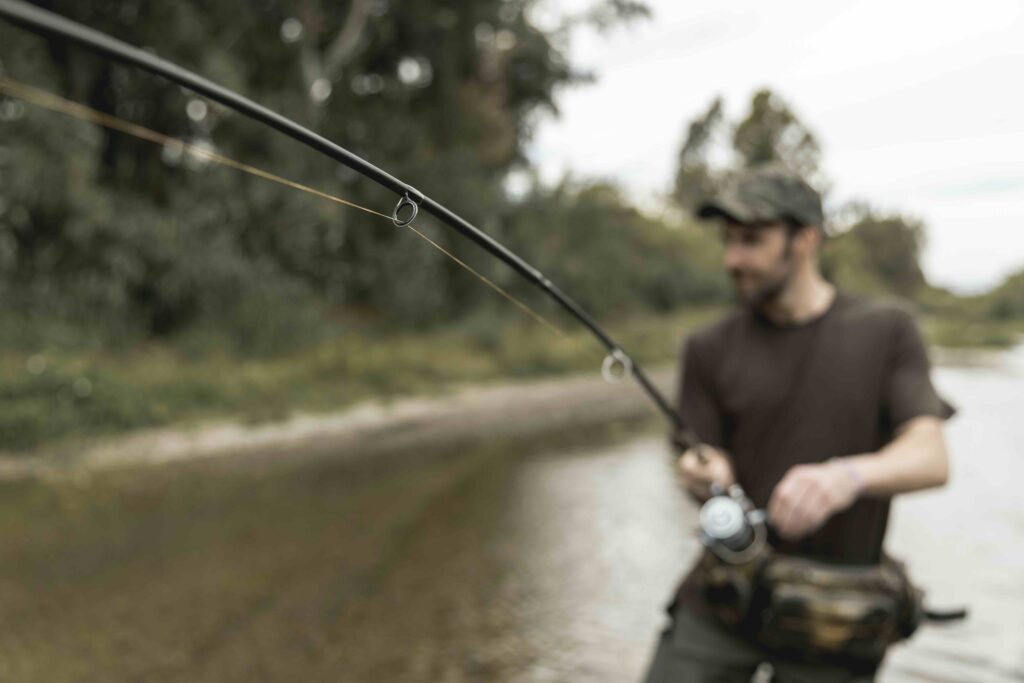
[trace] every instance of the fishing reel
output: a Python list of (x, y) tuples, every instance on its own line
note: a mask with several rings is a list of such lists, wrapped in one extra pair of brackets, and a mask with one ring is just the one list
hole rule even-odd
[(703, 505), (699, 514), (699, 538), (707, 551), (701, 557), (693, 574), (695, 586), (702, 594), (720, 621), (735, 626), (745, 623), (750, 616), (759, 576), (767, 558), (771, 555), (768, 548), (768, 533), (765, 513), (757, 509), (740, 486), (734, 485), (727, 488), (713, 484), (711, 488), (711, 496)]
[(699, 514), (699, 536), (703, 545), (722, 561), (734, 565), (747, 564), (762, 554), (768, 543), (767, 516), (765, 512), (756, 508), (740, 486), (735, 484), (726, 489), (713, 483), (711, 489), (712, 496), (703, 505)]

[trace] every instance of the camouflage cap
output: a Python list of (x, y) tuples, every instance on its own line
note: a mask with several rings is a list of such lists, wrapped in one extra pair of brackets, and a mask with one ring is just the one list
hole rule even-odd
[(696, 214), (703, 219), (721, 217), (745, 224), (753, 224), (792, 220), (801, 225), (823, 228), (824, 220), (821, 195), (796, 173), (780, 166), (770, 165), (744, 171), (735, 177), (713, 198), (699, 205)]

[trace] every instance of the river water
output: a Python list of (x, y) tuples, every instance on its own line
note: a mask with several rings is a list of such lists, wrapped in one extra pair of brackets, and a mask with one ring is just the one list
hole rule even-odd
[[(493, 596), (510, 621), (498, 639), (483, 641), (471, 656), (494, 670), (496, 681), (636, 681), (645, 667), (657, 631), (664, 623), (660, 609), (696, 550), (694, 508), (678, 494), (660, 437), (646, 437), (602, 449), (571, 450), (523, 458), (502, 477), (497, 491), (479, 494), (503, 503), (494, 534), (508, 546)], [(947, 428), (955, 470), (951, 485), (940, 491), (907, 496), (896, 502), (888, 545), (891, 553), (911, 561), (914, 576), (926, 590), (933, 606), (969, 606), (970, 619), (955, 625), (924, 627), (910, 643), (895, 648), (878, 680), (885, 682), (1001, 683), (1024, 680), (1024, 499), (1020, 487), (1024, 479), (1024, 422), (1016, 417), (1024, 395), (1024, 364), (982, 369), (941, 368), (935, 375), (940, 390), (958, 405), (961, 414)], [(452, 670), (451, 680), (470, 680)]]
[[(663, 606), (696, 552), (694, 507), (677, 491), (666, 445), (649, 424), (588, 430), (545, 440), (469, 443), (436, 452), (390, 454), (358, 462), (320, 457), (199, 462), (46, 481), (0, 483), (0, 681), (388, 681), (461, 682), (630, 681), (640, 679), (664, 619)], [(891, 553), (911, 560), (912, 570), (936, 606), (969, 605), (971, 617), (961, 624), (927, 628), (891, 653), (880, 682), (1024, 682), (1024, 424), (1024, 356), (1023, 352), (986, 367), (938, 369), (936, 384), (961, 410), (947, 428), (955, 470), (950, 487), (902, 498), (895, 507), (888, 543)]]

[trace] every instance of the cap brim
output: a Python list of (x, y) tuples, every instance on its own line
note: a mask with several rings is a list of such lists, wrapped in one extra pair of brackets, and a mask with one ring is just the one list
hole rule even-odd
[(723, 198), (719, 198), (714, 200), (704, 202), (697, 207), (696, 216), (703, 220), (708, 220), (720, 218), (739, 223), (748, 223), (752, 221), (752, 217), (749, 212), (735, 202), (731, 202)]

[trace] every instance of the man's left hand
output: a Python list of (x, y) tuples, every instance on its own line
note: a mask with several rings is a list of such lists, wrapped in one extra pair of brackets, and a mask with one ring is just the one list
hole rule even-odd
[(779, 535), (786, 540), (796, 540), (813, 532), (825, 523), (832, 515), (849, 507), (860, 494), (861, 483), (850, 463), (831, 461), (826, 463), (798, 465), (790, 469), (773, 491), (768, 507), (768, 513), (771, 523)]

